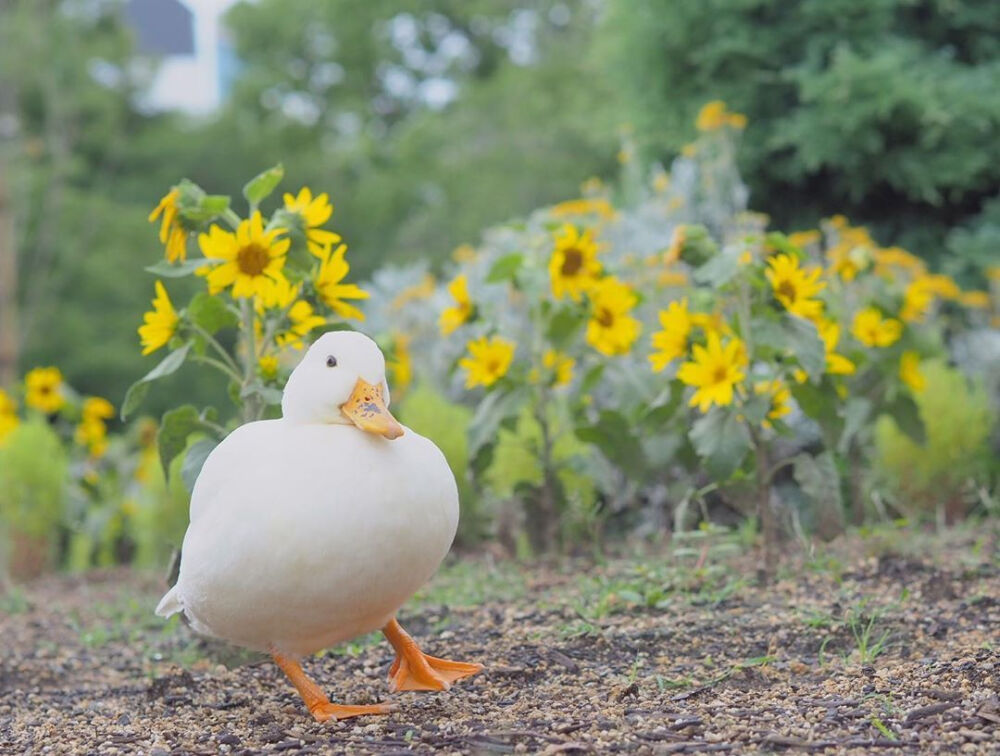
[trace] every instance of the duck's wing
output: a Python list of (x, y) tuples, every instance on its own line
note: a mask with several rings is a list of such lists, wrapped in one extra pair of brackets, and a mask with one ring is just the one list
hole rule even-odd
[(268, 420), (249, 423), (239, 427), (223, 440), (207, 457), (197, 479), (191, 496), (190, 521), (192, 525), (210, 509), (230, 501), (226, 493), (250, 471), (259, 469), (260, 465), (266, 465), (268, 457), (279, 442), (284, 421)]

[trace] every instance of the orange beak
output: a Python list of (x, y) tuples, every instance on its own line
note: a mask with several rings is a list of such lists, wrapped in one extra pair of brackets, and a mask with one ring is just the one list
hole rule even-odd
[(388, 410), (385, 405), (382, 393), (381, 386), (374, 386), (359, 378), (349, 399), (340, 408), (343, 414), (358, 428), (367, 432), (377, 433), (388, 439), (396, 439), (404, 434), (404, 429)]

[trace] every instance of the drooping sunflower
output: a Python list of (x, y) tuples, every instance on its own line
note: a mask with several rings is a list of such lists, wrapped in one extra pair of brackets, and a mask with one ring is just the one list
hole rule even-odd
[(366, 299), (371, 295), (355, 284), (342, 283), (351, 268), (345, 258), (347, 246), (341, 243), (336, 249), (329, 251), (323, 260), (315, 280), (316, 290), (323, 302), (341, 317), (359, 320), (364, 320), (364, 314), (356, 307), (345, 301), (349, 299), (360, 300)]
[(567, 295), (575, 301), (579, 301), (581, 294), (593, 287), (599, 277), (602, 267), (597, 259), (598, 245), (589, 229), (580, 232), (575, 226), (566, 223), (555, 238), (555, 244), (548, 266), (553, 296), (560, 299)]
[(186, 257), (186, 246), (187, 232), (181, 223), (177, 202), (180, 194), (178, 189), (172, 188), (161, 200), (147, 218), (152, 223), (161, 218), (159, 241), (165, 245), (166, 260), (171, 263), (184, 261)]
[(654, 372), (661, 372), (674, 360), (687, 354), (689, 338), (692, 328), (692, 323), (688, 307), (688, 300), (685, 298), (679, 301), (671, 302), (666, 310), (661, 310), (658, 315), (662, 329), (652, 335), (652, 344), (655, 351), (648, 356)]
[(920, 369), (920, 355), (917, 351), (908, 350), (901, 355), (898, 374), (901, 381), (908, 386), (913, 393), (919, 393), (923, 391), (926, 386), (926, 379)]
[(746, 377), (743, 370), (745, 349), (739, 339), (733, 338), (723, 347), (717, 332), (709, 332), (705, 346), (696, 343), (693, 348), (693, 360), (681, 364), (677, 376), (680, 381), (697, 389), (689, 402), (690, 406), (697, 406), (702, 413), (707, 412), (712, 405), (725, 406), (732, 404), (735, 393), (735, 386)]
[(460, 274), (448, 284), (447, 290), (456, 304), (445, 309), (440, 315), (439, 324), (442, 335), (449, 335), (472, 317), (474, 308), (468, 293), (467, 278), (465, 274)]
[(61, 372), (55, 367), (42, 367), (31, 370), (25, 377), (25, 385), (26, 389), (25, 404), (46, 414), (52, 414), (59, 411), (65, 405), (65, 398), (61, 391), (63, 380)]
[(333, 207), (329, 200), (328, 193), (322, 193), (314, 198), (309, 187), (303, 187), (296, 196), (286, 192), (283, 196), (284, 209), (289, 213), (299, 216), (302, 229), (307, 241), (307, 247), (312, 254), (321, 259), (332, 245), (341, 242), (341, 236), (332, 231), (320, 227), (329, 220), (333, 212)]
[(512, 342), (500, 337), (483, 337), (469, 342), (467, 347), (469, 356), (460, 359), (458, 365), (466, 371), (466, 388), (470, 389), (479, 386), (490, 387), (508, 372), (514, 356), (516, 345)]
[(629, 286), (611, 276), (599, 280), (590, 290), (591, 316), (587, 324), (586, 341), (597, 351), (608, 356), (620, 355), (628, 352), (640, 334), (642, 324), (630, 314), (637, 302), (636, 294)]
[(272, 287), (283, 277), (282, 270), (290, 243), (288, 238), (280, 238), (286, 231), (282, 228), (264, 230), (262, 217), (258, 210), (248, 219), (240, 222), (235, 234), (213, 225), (207, 233), (199, 234), (199, 245), (205, 257), (211, 260), (220, 262), (198, 273), (206, 276), (210, 294), (218, 293), (231, 286), (231, 295), (235, 298), (245, 298), (268, 295)]
[(889, 347), (901, 337), (903, 326), (901, 321), (891, 318), (884, 318), (879, 310), (874, 307), (868, 307), (858, 312), (855, 316), (852, 323), (852, 334), (863, 344), (870, 347)]
[(290, 346), (295, 349), (301, 349), (304, 344), (304, 338), (314, 329), (326, 324), (326, 319), (316, 314), (312, 305), (307, 300), (297, 300), (288, 311), (288, 318), (290, 322), (289, 328), (276, 336), (276, 343), (281, 347)]
[(137, 329), (143, 349), (142, 356), (148, 355), (167, 344), (176, 332), (179, 317), (172, 304), (162, 282), (156, 281), (154, 285), (155, 289), (155, 296), (152, 302), (153, 310), (145, 313), (143, 317), (143, 324)]
[(826, 285), (818, 279), (822, 272), (818, 267), (808, 271), (802, 269), (797, 258), (787, 254), (778, 254), (768, 259), (768, 267), (765, 274), (772, 287), (776, 299), (790, 312), (803, 318), (812, 319), (819, 317), (822, 311), (823, 302), (814, 298)]

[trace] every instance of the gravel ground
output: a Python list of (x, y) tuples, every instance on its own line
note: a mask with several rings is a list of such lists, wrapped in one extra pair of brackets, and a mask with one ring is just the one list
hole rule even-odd
[[(270, 661), (199, 639), (176, 620), (166, 623), (151, 615), (162, 586), (159, 579), (122, 570), (46, 578), (0, 596), (0, 753), (145, 754), (288, 753), (605, 753), (809, 752), (832, 753), (1000, 753), (1000, 558), (995, 527), (936, 536), (904, 531), (843, 541), (807, 555), (790, 556), (777, 584), (766, 590), (753, 584), (753, 553), (722, 557), (724, 543), (664, 551), (598, 565), (575, 563), (528, 569), (480, 558), (460, 560), (446, 569), (400, 619), (430, 654), (484, 662), (488, 670), (445, 693), (407, 693), (391, 696), (400, 708), (390, 716), (314, 723), (290, 686)], [(340, 704), (389, 700), (385, 675), (392, 656), (390, 646), (373, 637), (307, 660), (305, 668)]]

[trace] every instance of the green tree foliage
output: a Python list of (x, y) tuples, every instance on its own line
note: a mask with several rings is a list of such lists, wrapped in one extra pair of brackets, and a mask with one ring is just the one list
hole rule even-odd
[(971, 264), (984, 264), (998, 234), (996, 205), (1000, 160), (1000, 5), (982, 0), (809, 0), (792, 4), (762, 0), (713, 0), (693, 4), (663, 0), (612, 0), (605, 28), (607, 45), (621, 87), (634, 113), (639, 137), (648, 154), (662, 156), (674, 153), (692, 136), (692, 117), (706, 101), (719, 98), (750, 117), (740, 165), (752, 188), (751, 204), (774, 215), (778, 226), (813, 227), (819, 217), (841, 212), (874, 226), (883, 243), (899, 242), (928, 257), (939, 258), (947, 251), (961, 254)]

